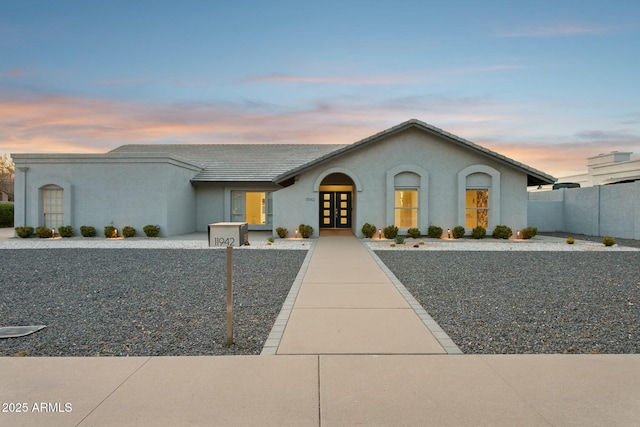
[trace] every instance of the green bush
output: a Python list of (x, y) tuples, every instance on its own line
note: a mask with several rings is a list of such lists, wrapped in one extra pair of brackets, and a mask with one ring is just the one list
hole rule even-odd
[(452, 232), (452, 236), (456, 239), (457, 239), (461, 238), (465, 236), (466, 232), (465, 228), (462, 226), (457, 226), (453, 228)]
[(143, 230), (147, 238), (148, 237), (158, 237), (160, 228), (159, 226), (155, 225), (148, 224), (143, 227)]
[(404, 244), (405, 240), (405, 237), (403, 236), (399, 236), (399, 235), (395, 237), (395, 240), (396, 244)]
[(412, 238), (419, 238), (421, 234), (419, 229), (417, 228), (409, 228), (407, 232), (407, 235)]
[(605, 236), (602, 241), (605, 246), (613, 246), (616, 242), (615, 238), (610, 236)]
[(428, 227), (428, 229), (427, 234), (429, 238), (435, 238), (440, 239), (442, 236), (443, 230), (442, 228), (437, 226), (432, 225)]
[(287, 229), (282, 227), (278, 227), (277, 229), (276, 227), (276, 232), (279, 238), (286, 238), (287, 234), (288, 236), (288, 231)]
[(398, 229), (399, 228), (394, 225), (389, 225), (383, 229), (383, 234), (386, 239), (395, 239), (395, 238), (398, 234)]
[(313, 232), (313, 227), (309, 225), (304, 224), (300, 224), (298, 228), (299, 234), (300, 232), (301, 237), (306, 238), (308, 238), (312, 236)]
[(130, 238), (135, 237), (136, 233), (136, 231), (134, 227), (129, 226), (125, 226), (122, 230), (122, 235), (126, 238)]
[(14, 205), (10, 203), (0, 203), (0, 228), (7, 227), (14, 227)]
[(362, 226), (361, 230), (365, 238), (371, 238), (375, 235), (376, 231), (376, 226), (368, 223), (366, 223)]
[(267, 240), (268, 243), (273, 243), (275, 239), (274, 238), (273, 236), (269, 236)]
[(114, 226), (110, 225), (104, 227), (104, 236), (107, 238), (113, 238), (115, 233), (117, 238), (117, 230)]
[(492, 238), (497, 239), (509, 239), (509, 237), (513, 234), (511, 228), (505, 225), (497, 225), (494, 230)]
[(36, 235), (41, 238), (50, 238), (52, 237), (52, 233), (51, 229), (48, 228), (43, 226), (40, 226), (36, 228)]
[(524, 239), (530, 239), (534, 237), (534, 236), (538, 234), (538, 229), (535, 227), (527, 227), (521, 231), (522, 237)]
[(63, 226), (59, 227), (58, 232), (60, 236), (64, 238), (67, 237), (72, 237), (74, 233), (73, 231), (73, 227), (69, 225), (67, 226)]
[(28, 238), (32, 235), (34, 230), (33, 227), (25, 226), (18, 226), (20, 227), (15, 227), (15, 231), (19, 238)]
[(80, 229), (81, 235), (84, 237), (95, 237), (96, 235), (96, 229), (92, 226), (81, 226)]
[(575, 243), (575, 239), (571, 237), (569, 237), (566, 239), (566, 243), (571, 245)]
[(482, 239), (486, 237), (486, 230), (485, 228), (481, 226), (476, 226), (472, 231), (472, 237), (475, 239)]

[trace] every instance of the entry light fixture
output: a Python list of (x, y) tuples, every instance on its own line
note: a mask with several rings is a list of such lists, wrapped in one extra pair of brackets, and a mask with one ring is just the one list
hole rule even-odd
[(451, 238), (451, 230), (449, 229), (447, 229), (447, 235), (450, 240)]
[(295, 237), (297, 240), (298, 236), (298, 231), (296, 228), (295, 233)]
[(521, 238), (521, 231), (519, 230), (518, 229), (516, 235), (518, 240), (519, 239)]
[(52, 238), (55, 237), (55, 228), (52, 228), (51, 232), (51, 236)]
[(381, 235), (382, 231), (383, 230), (379, 229), (378, 228), (379, 240), (381, 240)]

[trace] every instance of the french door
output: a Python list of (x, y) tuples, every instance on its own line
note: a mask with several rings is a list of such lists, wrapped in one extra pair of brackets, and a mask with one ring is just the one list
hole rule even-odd
[(320, 192), (319, 223), (321, 228), (351, 228), (352, 218), (351, 219), (352, 207), (352, 192)]

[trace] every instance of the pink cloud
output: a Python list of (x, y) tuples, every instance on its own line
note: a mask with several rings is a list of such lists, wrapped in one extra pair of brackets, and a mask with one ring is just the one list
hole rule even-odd
[(377, 85), (382, 84), (386, 85), (407, 83), (411, 80), (407, 78), (399, 76), (347, 77), (342, 76), (338, 77), (325, 77), (303, 76), (297, 76), (284, 74), (280, 75), (267, 75), (255, 76), (247, 78), (241, 81), (244, 83), (271, 82), (290, 83), (332, 84), (339, 85)]
[(582, 25), (568, 24), (566, 25), (546, 26), (540, 27), (528, 28), (520, 30), (503, 32), (498, 36), (507, 38), (530, 37), (546, 37), (569, 36), (574, 36), (605, 33), (609, 29), (601, 27)]
[(4, 72), (0, 72), (0, 78), (8, 78), (6, 79), (20, 78), (25, 76), (29, 74), (28, 70), (27, 70), (23, 68), (15, 68)]
[(274, 108), (260, 104), (207, 103), (179, 104), (148, 104), (100, 99), (65, 96), (50, 96), (16, 99), (0, 99), (0, 153), (58, 152), (63, 153), (95, 153), (106, 152), (123, 144), (138, 143), (337, 143), (344, 144), (353, 143), (411, 118), (417, 118), (555, 176), (569, 175), (586, 171), (586, 158), (611, 149), (634, 151), (634, 136), (625, 134), (625, 139), (617, 138), (613, 146), (608, 133), (600, 131), (583, 131), (562, 138), (549, 134), (538, 135), (537, 120), (524, 120), (529, 112), (520, 112), (513, 106), (493, 102), (489, 99), (448, 99), (444, 97), (399, 99), (378, 103), (339, 98), (322, 100), (297, 109)]

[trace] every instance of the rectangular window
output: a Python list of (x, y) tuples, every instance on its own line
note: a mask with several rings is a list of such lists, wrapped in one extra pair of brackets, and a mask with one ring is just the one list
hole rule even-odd
[(418, 228), (418, 191), (415, 189), (395, 189), (395, 214), (394, 225), (399, 228)]
[(231, 220), (234, 222), (246, 222), (250, 224), (268, 225), (272, 224), (272, 192), (255, 192), (233, 191), (231, 195)]
[(468, 228), (473, 228), (480, 226), (488, 229), (489, 206), (488, 199), (489, 193), (488, 189), (466, 189), (466, 207), (465, 214), (466, 212), (465, 227)]
[(51, 228), (57, 229), (65, 224), (63, 222), (64, 218), (64, 193), (62, 188), (55, 186), (51, 186), (42, 190), (43, 198), (44, 227)]

